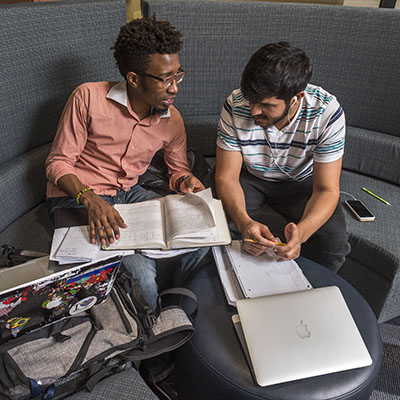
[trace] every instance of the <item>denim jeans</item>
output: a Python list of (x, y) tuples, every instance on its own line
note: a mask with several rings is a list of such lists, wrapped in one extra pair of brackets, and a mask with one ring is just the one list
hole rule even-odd
[[(256, 220), (261, 206), (266, 203), (274, 210), (280, 214), (288, 222), (293, 222), (298, 223), (302, 217), (307, 202), (312, 195), (313, 187), (312, 176), (301, 182), (286, 181), (276, 182), (266, 181), (258, 178), (242, 168), (240, 178), (240, 182), (245, 195), (246, 207), (248, 213), (250, 217)], [(343, 211), (340, 202), (329, 220), (302, 245), (301, 251), (301, 255), (317, 262), (327, 267), (336, 273), (344, 263), (346, 255), (350, 252), (350, 248)], [(240, 238), (240, 233), (231, 221), (230, 226), (233, 240)]]
[[(158, 287), (156, 281), (157, 272), (155, 260), (144, 256), (138, 252), (133, 255), (125, 256), (123, 260), (123, 264), (125, 268), (140, 284), (144, 299), (149, 306), (154, 310), (156, 309), (156, 302), (158, 294)], [(133, 203), (149, 200), (160, 197), (157, 193), (145, 189), (139, 185), (135, 185), (128, 191), (118, 190), (115, 196), (101, 195), (101, 197), (111, 205)], [(203, 247), (194, 252), (187, 253), (180, 257), (180, 265), (179, 269), (175, 275), (175, 286), (181, 286), (188, 278), (197, 267), (208, 251), (210, 247)], [(83, 208), (83, 206), (76, 203), (75, 199), (68, 197), (61, 197), (57, 198), (49, 198), (47, 202), (51, 222), (54, 224), (54, 213), (56, 208)]]

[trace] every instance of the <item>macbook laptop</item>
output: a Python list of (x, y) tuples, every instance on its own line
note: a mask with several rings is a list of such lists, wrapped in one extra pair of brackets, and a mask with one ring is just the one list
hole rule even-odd
[(85, 264), (69, 268), (56, 268), (49, 266), (48, 257), (39, 258), (0, 272), (0, 344), (22, 334), (42, 327), (61, 319), (89, 309), (96, 304), (104, 302), (107, 298), (110, 292), (123, 256), (115, 256), (93, 263)]
[[(247, 347), (255, 381), (261, 386), (265, 386), (372, 365), (372, 360), (339, 288), (333, 286), (304, 291), (240, 300), (236, 303), (241, 326)], [(234, 322), (238, 323), (238, 318), (234, 317)]]

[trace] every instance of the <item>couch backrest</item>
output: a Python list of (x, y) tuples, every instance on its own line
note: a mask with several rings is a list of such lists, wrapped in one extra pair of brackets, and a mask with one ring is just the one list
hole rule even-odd
[(116, 40), (120, 27), (126, 23), (125, 0), (92, 0), (78, 1), (72, 0), (67, 2), (26, 3), (7, 5), (0, 5), (0, 94), (0, 232), (15, 219), (36, 205), (45, 198), (45, 180), (43, 164), (56, 130), (57, 123), (64, 105), (73, 89), (79, 84), (87, 81), (110, 80), (120, 80), (110, 48)]
[[(197, 116), (216, 116), (220, 111), (225, 99), (233, 88), (239, 87), (241, 73), (250, 56), (262, 45), (271, 42), (288, 41), (305, 50), (313, 60), (314, 69), (312, 83), (322, 86), (337, 97), (345, 110), (349, 134), (352, 138), (350, 147), (346, 148), (345, 167), (387, 179), (400, 184), (400, 157), (397, 158), (397, 171), (392, 179), (388, 173), (394, 170), (393, 165), (388, 166), (386, 160), (387, 143), (391, 145), (390, 155), (400, 154), (400, 81), (400, 10), (286, 3), (172, 0), (146, 0), (144, 4), (144, 15), (156, 14), (156, 18), (169, 20), (184, 34), (184, 48), (181, 54), (182, 66), (188, 73), (176, 103), (186, 121), (200, 123)], [(357, 146), (360, 132), (361, 138), (368, 142), (364, 147), (368, 153), (360, 153)], [(197, 135), (211, 135), (215, 138), (215, 131), (201, 133), (201, 129), (192, 129)], [(382, 162), (377, 165), (374, 159), (377, 147)], [(208, 140), (200, 139), (195, 142), (200, 146)], [(355, 134), (350, 127), (360, 128)], [(386, 135), (379, 138), (374, 132)]]

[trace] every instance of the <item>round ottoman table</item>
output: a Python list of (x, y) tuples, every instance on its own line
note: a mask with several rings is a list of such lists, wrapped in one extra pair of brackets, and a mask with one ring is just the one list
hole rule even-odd
[(297, 261), (314, 288), (326, 286), (339, 286), (373, 360), (371, 366), (284, 383), (266, 387), (260, 387), (254, 382), (230, 318), (237, 310), (227, 304), (215, 265), (211, 263), (199, 271), (187, 285), (198, 297), (199, 310), (194, 323), (196, 330), (195, 334), (189, 342), (178, 351), (176, 363), (177, 385), (180, 400), (208, 400), (219, 399), (223, 400), (238, 399), (303, 400), (337, 400), (347, 399), (368, 400), (373, 389), (380, 367), (382, 352), (382, 345), (380, 331), (375, 316), (369, 306), (359, 293), (346, 281), (326, 268), (310, 260), (300, 257)]

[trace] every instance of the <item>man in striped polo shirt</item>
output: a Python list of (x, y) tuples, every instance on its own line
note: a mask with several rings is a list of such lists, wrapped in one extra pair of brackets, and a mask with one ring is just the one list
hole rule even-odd
[[(350, 250), (343, 212), (338, 202), (340, 193), (339, 184), (345, 137), (345, 118), (343, 110), (335, 97), (320, 87), (309, 84), (312, 72), (311, 61), (304, 51), (284, 42), (264, 45), (251, 57), (242, 75), (241, 88), (233, 91), (223, 107), (218, 127), (215, 183), (218, 196), (222, 199), (225, 210), (232, 219), (231, 227), (234, 238), (241, 235), (244, 250), (253, 255), (258, 255), (273, 246), (276, 255), (284, 259), (294, 259), (302, 255), (336, 271), (340, 268)], [(259, 208), (266, 203), (284, 217), (287, 222), (284, 231), (286, 245), (276, 246), (276, 237), (266, 224), (258, 222), (254, 219)]]

